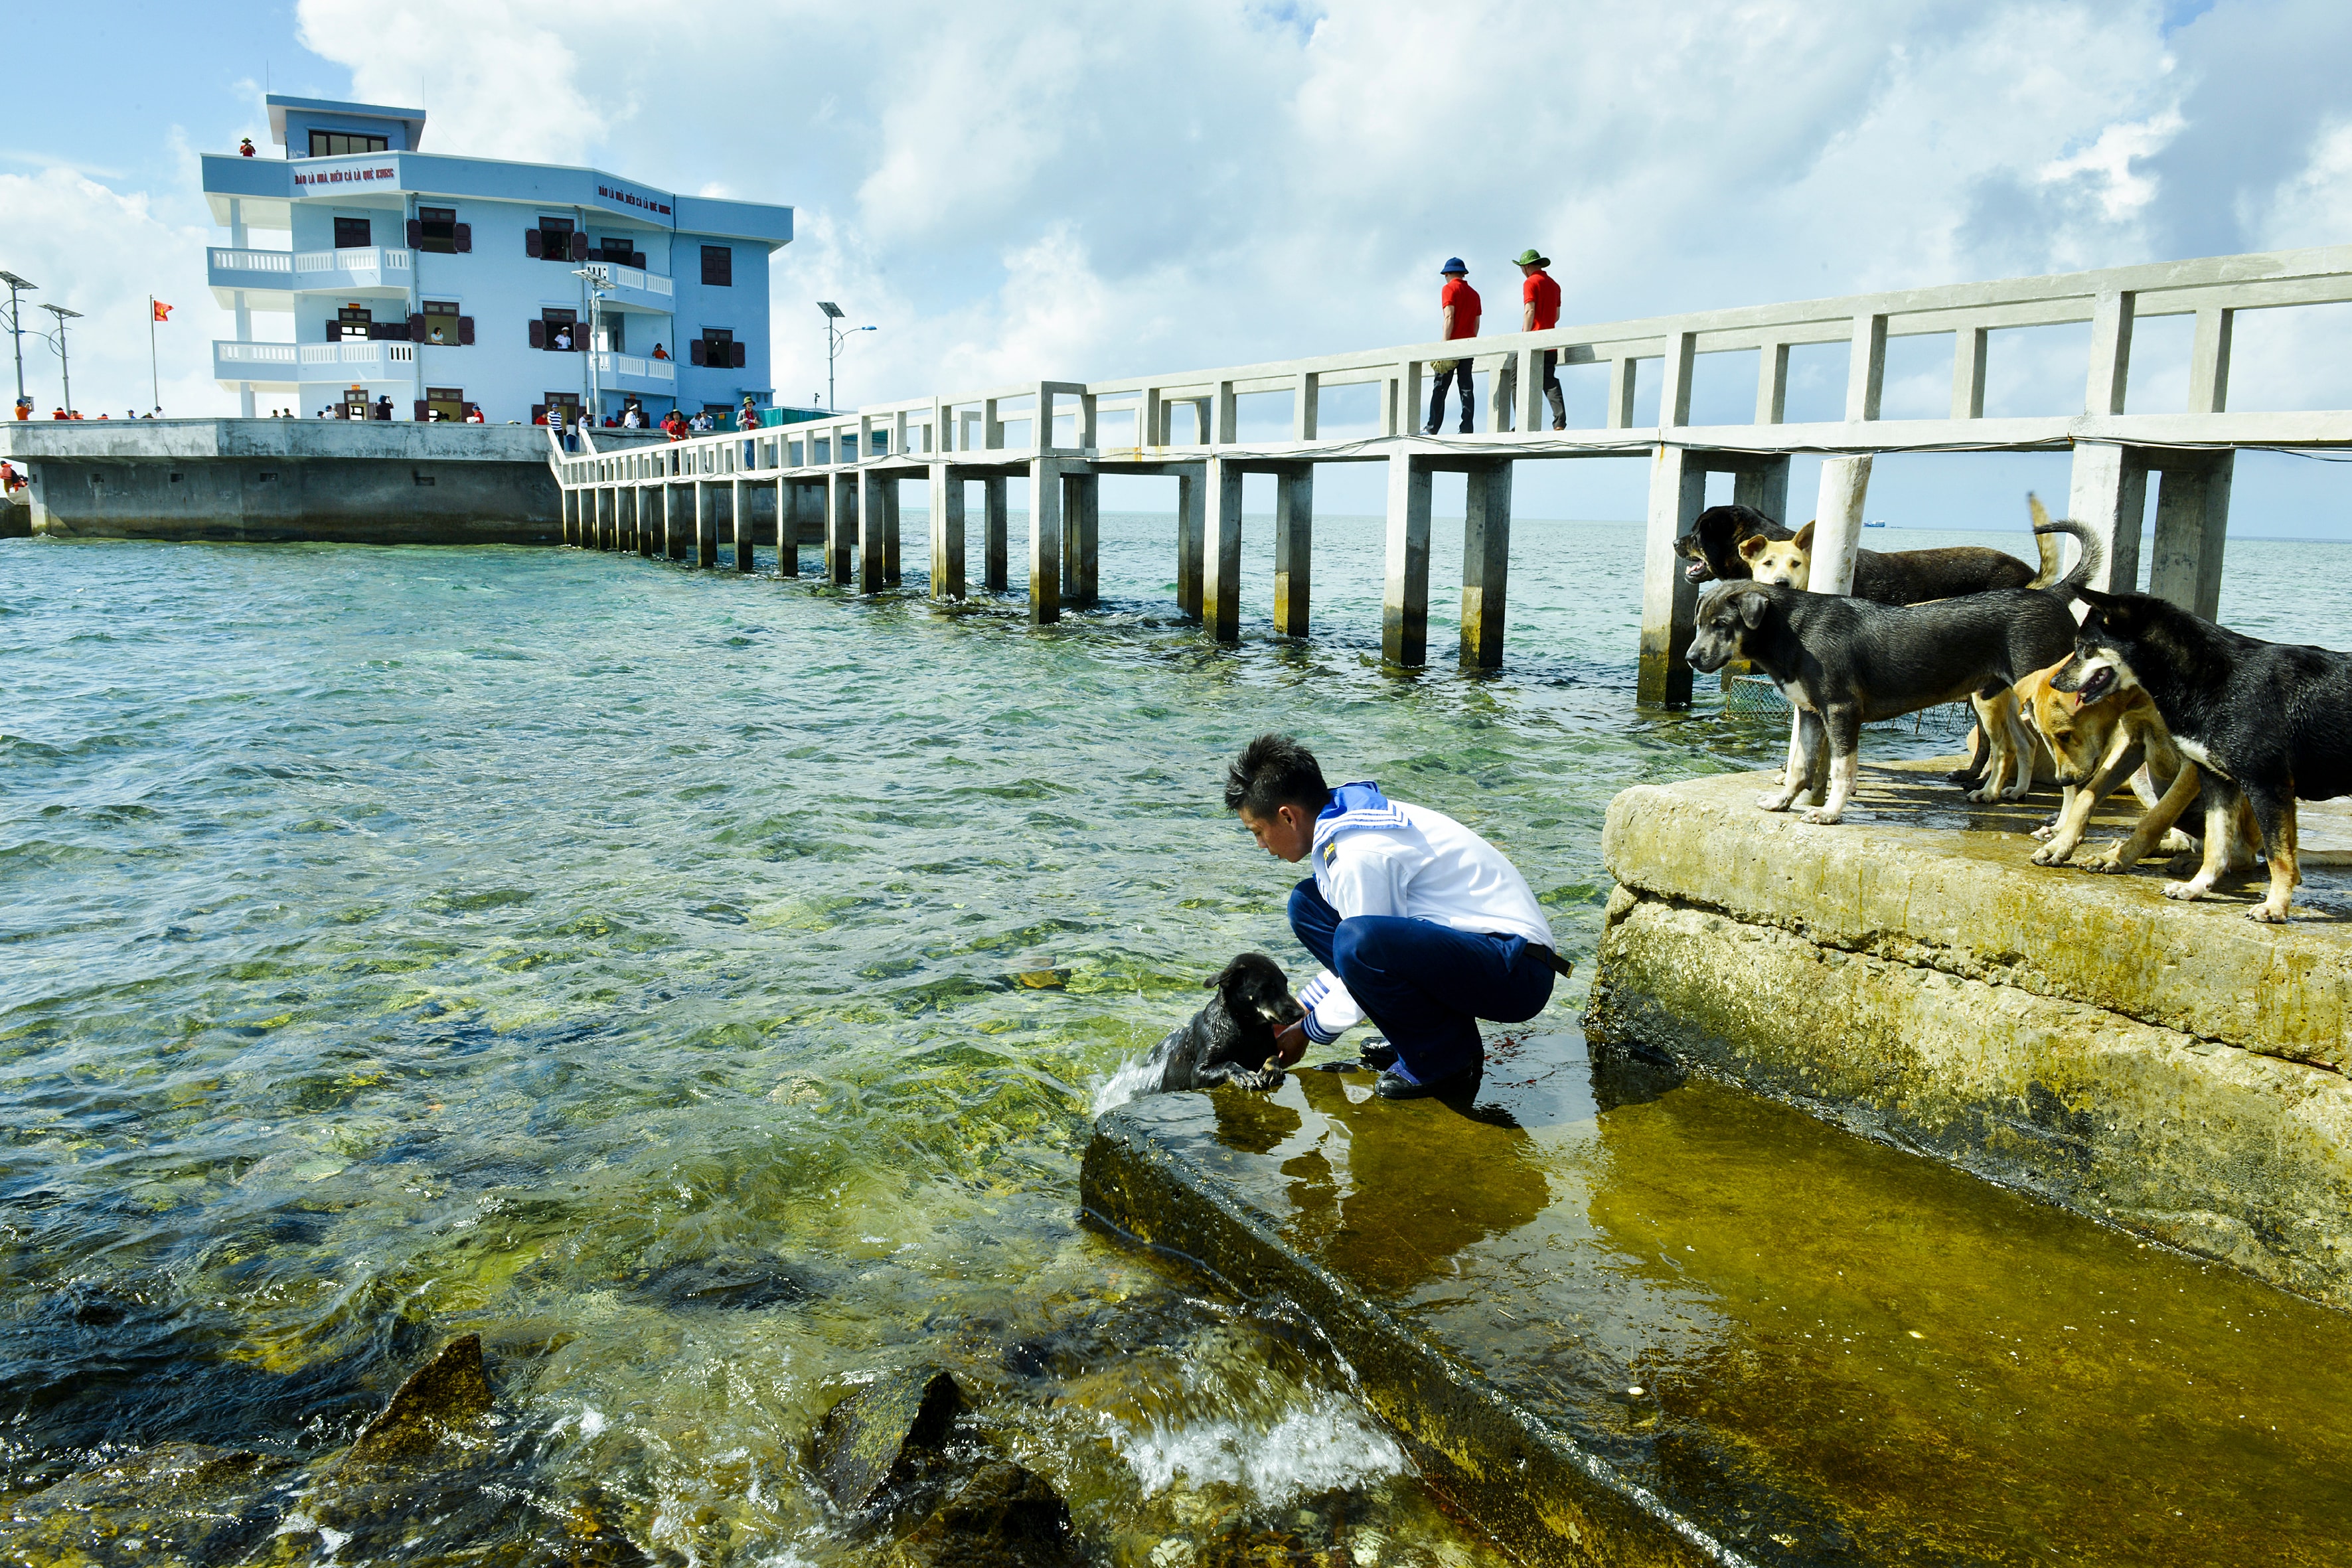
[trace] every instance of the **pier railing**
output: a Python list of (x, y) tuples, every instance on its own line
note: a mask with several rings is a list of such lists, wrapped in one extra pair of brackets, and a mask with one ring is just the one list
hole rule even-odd
[[(1170, 475), (1180, 482), (1176, 540), (1180, 606), (1222, 640), (1238, 636), (1242, 476), (1276, 475), (1275, 611), (1279, 632), (1307, 633), (1314, 469), (1324, 462), (1389, 463), (1383, 649), (1408, 666), (1425, 661), (1431, 480), (1438, 470), (1468, 474), (1460, 654), (1465, 665), (1494, 666), (1501, 658), (1512, 468), (1518, 461), (1641, 454), (1653, 457), (1641, 641), (1642, 700), (1670, 705), (1688, 700), (1687, 647), (1695, 594), (1672, 551), (1703, 507), (1707, 474), (1732, 475), (1734, 499), (1784, 519), (1790, 455), (1823, 453), (1815, 582), (1842, 587), (1861, 523), (1871, 456), (1883, 452), (2073, 450), (2070, 512), (2105, 539), (2107, 584), (2136, 583), (2148, 476), (2160, 475), (2151, 589), (2210, 616), (2216, 608), (2233, 456), (2240, 447), (2305, 448), (2352, 445), (2352, 411), (2232, 413), (2226, 408), (2236, 313), (2352, 301), (2352, 246), (2210, 258), (1675, 315), (1163, 374), (1034, 383), (870, 405), (805, 424), (696, 437), (653, 449), (602, 450), (607, 431), (551, 458), (566, 495), (567, 540), (652, 552), (656, 500), (664, 552), (715, 564), (720, 496), (746, 570), (753, 498), (772, 484), (785, 571), (795, 571), (800, 527), (822, 520), (826, 575), (873, 592), (898, 580), (898, 480), (928, 478), (933, 595), (964, 595), (966, 484), (983, 486), (983, 584), (1006, 590), (1005, 478), (1031, 480), (1027, 588), (1033, 620), (1095, 597), (1097, 479), (1107, 473)], [(2000, 331), (2083, 322), (2091, 325), (2082, 412), (2006, 417), (1984, 414), (1989, 354)], [(2126, 413), (2135, 323), (2162, 315), (2193, 317), (2186, 405), (2175, 413)], [(1882, 417), (1888, 341), (1930, 334), (1952, 338), (1950, 405), (1936, 418)], [(1427, 436), (1420, 422), (1432, 368), (1466, 352), (1487, 387), (1485, 433)], [(1692, 391), (1702, 355), (1751, 351), (1759, 356), (1752, 418), (1738, 424), (1692, 425)], [(1810, 344), (1847, 347), (1842, 417), (1789, 422), (1790, 351)], [(1546, 356), (1563, 366), (1607, 366), (1603, 424), (1554, 431), (1544, 391)], [(1247, 399), (1287, 397), (1287, 428), (1244, 437)], [(1370, 420), (1326, 421), (1328, 394), (1370, 386)], [(1657, 422), (1635, 426), (1636, 390), (1656, 377)], [(691, 489), (691, 521), (672, 512), (675, 491)]]

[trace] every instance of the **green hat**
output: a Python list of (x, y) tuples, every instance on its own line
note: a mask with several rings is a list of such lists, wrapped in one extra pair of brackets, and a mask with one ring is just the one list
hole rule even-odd
[(1549, 266), (1549, 258), (1542, 256), (1533, 248), (1528, 248), (1514, 258), (1515, 264), (1524, 266), (1531, 265), (1540, 267)]

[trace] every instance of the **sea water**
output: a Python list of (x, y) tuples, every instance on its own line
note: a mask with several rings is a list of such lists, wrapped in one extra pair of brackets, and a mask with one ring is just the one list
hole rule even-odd
[[(966, 1384), (979, 1436), (1053, 1479), (1094, 1553), (1162, 1568), (1258, 1549), (1345, 1551), (1358, 1563), (1471, 1562), (1486, 1550), (1434, 1504), (1310, 1330), (1082, 1226), (1075, 1176), (1097, 1096), (1203, 999), (1201, 982), (1245, 948), (1305, 967), (1282, 916), (1293, 880), (1218, 805), (1225, 761), (1261, 730), (1301, 734), (1335, 780), (1365, 778), (1469, 822), (1523, 868), (1578, 970), (1551, 1006), (1579, 1009), (1609, 888), (1598, 837), (1606, 802), (1626, 784), (1777, 761), (1779, 727), (1721, 710), (1707, 679), (1687, 714), (1636, 711), (1639, 526), (1522, 521), (1515, 531), (1506, 668), (1481, 677), (1451, 668), (1460, 524), (1438, 523), (1428, 670), (1381, 665), (1379, 521), (1317, 519), (1314, 637), (1272, 637), (1266, 524), (1249, 519), (1243, 641), (1218, 648), (1174, 615), (1170, 520), (1104, 518), (1101, 606), (1033, 628), (1017, 597), (928, 603), (916, 521), (903, 590), (863, 600), (813, 584), (566, 550), (0, 543), (0, 1474), (13, 1498), (127, 1449), (178, 1439), (304, 1455), (348, 1440), (409, 1370), (452, 1333), (481, 1332), (492, 1357), (501, 1492), (462, 1509), (420, 1497), (416, 1529), (513, 1547), (587, 1508), (666, 1563), (856, 1562), (812, 1484), (805, 1442), (827, 1405), (885, 1368), (938, 1361)], [(2341, 546), (2232, 542), (2222, 616), (2258, 636), (2348, 646)], [(1872, 549), (1956, 542), (1888, 529)]]

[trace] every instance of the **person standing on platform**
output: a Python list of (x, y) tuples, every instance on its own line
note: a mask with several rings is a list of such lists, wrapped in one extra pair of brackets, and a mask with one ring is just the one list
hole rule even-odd
[[(1561, 296), (1558, 283), (1548, 274), (1549, 259), (1529, 247), (1514, 259), (1524, 276), (1522, 331), (1549, 331), (1557, 326)], [(1558, 350), (1547, 349), (1539, 353), (1543, 390), (1552, 413), (1551, 430), (1566, 429), (1563, 393), (1557, 375)], [(1499, 428), (1516, 426), (1517, 375), (1517, 357), (1515, 353), (1507, 360), (1499, 377), (1498, 400), (1506, 413)]]
[[(1480, 297), (1466, 280), (1467, 268), (1460, 258), (1451, 258), (1444, 265), (1440, 275), (1446, 279), (1441, 293), (1443, 339), (1448, 342), (1476, 337), (1481, 310)], [(1431, 369), (1435, 378), (1424, 434), (1436, 435), (1442, 426), (1444, 403), (1449, 383), (1458, 384), (1461, 410), (1460, 434), (1474, 433), (1474, 397), (1471, 360), (1466, 356), (1456, 360), (1431, 362)]]
[(1307, 1016), (1276, 1034), (1276, 1054), (1284, 1067), (1368, 1016), (1387, 1037), (1360, 1049), (1360, 1064), (1379, 1073), (1374, 1090), (1391, 1100), (1474, 1094), (1483, 1077), (1484, 1050), (1477, 1021), (1524, 1022), (1540, 1012), (1569, 964), (1557, 957), (1547, 921), (1526, 879), (1496, 848), (1463, 825), (1430, 808), (1391, 801), (1370, 781), (1328, 787), (1314, 755), (1293, 737), (1265, 733), (1249, 743), (1228, 771), (1222, 796), (1263, 848), (1288, 863), (1311, 858), (1312, 878), (1297, 884), (1287, 905), (1292, 931), (1325, 968), (1297, 996)]

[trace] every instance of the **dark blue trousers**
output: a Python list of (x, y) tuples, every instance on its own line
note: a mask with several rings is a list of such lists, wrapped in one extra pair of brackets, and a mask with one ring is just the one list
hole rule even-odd
[(1556, 973), (1521, 937), (1465, 931), (1433, 922), (1407, 917), (1369, 916), (1342, 920), (1310, 879), (1298, 883), (1289, 901), (1289, 919), (1297, 939), (1339, 978), (1397, 1051), (1406, 1077), (1421, 1082), (1435, 1082), (1484, 1061), (1477, 1019), (1517, 1024), (1535, 1016), (1549, 999)]

